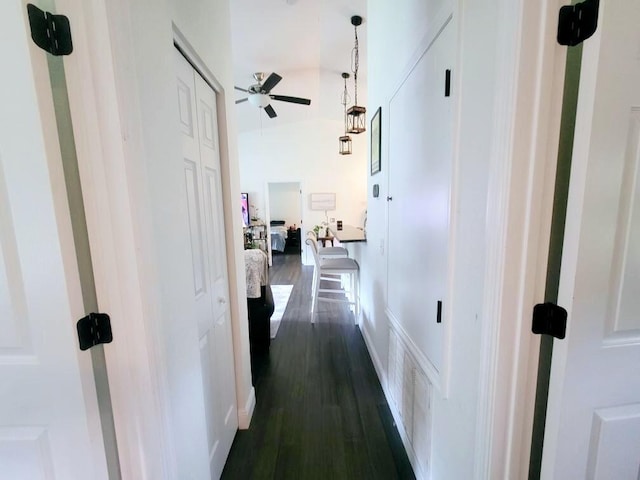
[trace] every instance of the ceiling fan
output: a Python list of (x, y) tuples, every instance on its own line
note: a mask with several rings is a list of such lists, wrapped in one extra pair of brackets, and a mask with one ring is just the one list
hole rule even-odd
[(274, 100), (305, 105), (310, 105), (311, 101), (308, 99), (297, 97), (270, 94), (271, 91), (283, 78), (276, 73), (272, 73), (263, 81), (265, 74), (262, 72), (257, 72), (252, 75), (257, 83), (248, 87), (248, 89), (241, 88), (236, 86), (234, 89), (247, 93), (248, 97), (240, 99), (235, 102), (237, 104), (247, 101), (256, 107), (263, 108), (269, 117), (273, 118), (277, 116), (276, 112), (270, 104), (270, 100)]

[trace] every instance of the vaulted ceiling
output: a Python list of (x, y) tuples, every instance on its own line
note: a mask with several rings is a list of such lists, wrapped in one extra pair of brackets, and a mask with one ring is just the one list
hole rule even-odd
[[(311, 107), (275, 101), (271, 103), (279, 116), (271, 120), (265, 112), (246, 102), (236, 105), (239, 132), (269, 127), (316, 118), (342, 120), (341, 96), (343, 88), (342, 72), (351, 72), (354, 29), (350, 21), (352, 15), (361, 15), (365, 21), (358, 29), (360, 56), (358, 79), (358, 102), (362, 105), (366, 99), (366, 0), (231, 0), (234, 81), (237, 86), (245, 88), (254, 83), (253, 72), (277, 73), (284, 79), (272, 90), (274, 94), (311, 98)], [(352, 77), (347, 85), (352, 99), (354, 94)], [(236, 90), (236, 99), (245, 98), (246, 94)]]

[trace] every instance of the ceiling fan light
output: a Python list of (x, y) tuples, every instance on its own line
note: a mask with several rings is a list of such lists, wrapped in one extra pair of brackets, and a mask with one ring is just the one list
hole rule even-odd
[(255, 94), (249, 95), (248, 100), (252, 105), (256, 107), (263, 108), (270, 104), (270, 100), (269, 96), (264, 94), (257, 93)]

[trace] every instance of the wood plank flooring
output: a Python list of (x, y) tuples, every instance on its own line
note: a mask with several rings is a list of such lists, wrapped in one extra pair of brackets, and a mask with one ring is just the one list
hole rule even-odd
[(310, 325), (309, 316), (313, 267), (301, 266), (299, 255), (276, 255), (270, 270), (270, 283), (275, 284), (293, 284), (294, 288), (276, 338), (272, 342), (269, 357), (253, 362), (257, 403), (250, 428), (237, 433), (222, 475), (222, 479), (332, 479), (411, 479), (415, 478), (386, 401), (360, 331), (346, 306), (322, 303), (315, 325)]

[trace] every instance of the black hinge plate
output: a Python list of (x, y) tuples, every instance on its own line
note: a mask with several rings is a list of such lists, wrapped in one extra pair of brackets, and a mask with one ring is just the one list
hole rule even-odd
[(535, 305), (533, 310), (532, 331), (535, 334), (547, 334), (560, 339), (564, 339), (566, 335), (567, 315), (567, 311), (563, 308), (553, 303), (547, 302), (547, 303)]
[(559, 16), (557, 38), (558, 43), (562, 45), (575, 46), (592, 36), (595, 32), (597, 27), (599, 4), (599, 0), (586, 0), (578, 4), (560, 7)]
[(96, 345), (112, 342), (113, 338), (109, 315), (102, 313), (91, 313), (77, 322), (77, 327), (80, 349), (84, 351)]
[(73, 50), (69, 19), (63, 15), (57, 15), (46, 12), (31, 4), (27, 4), (27, 8), (32, 40), (42, 49), (55, 56), (69, 55)]

